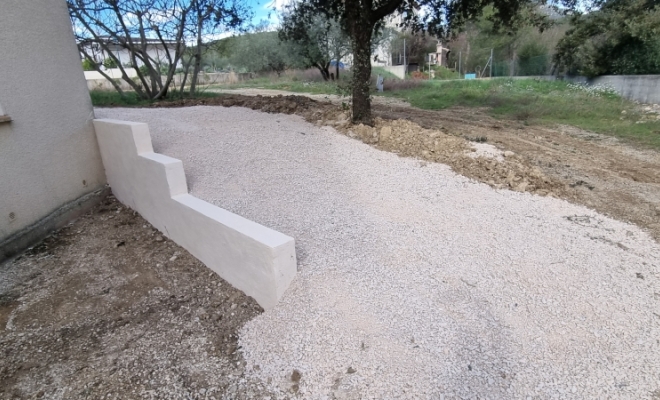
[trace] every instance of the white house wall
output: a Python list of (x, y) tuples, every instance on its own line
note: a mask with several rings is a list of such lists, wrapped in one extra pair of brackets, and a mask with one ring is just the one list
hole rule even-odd
[(0, 105), (12, 121), (0, 123), (0, 242), (42, 219), (60, 207), (100, 188), (105, 184), (105, 177), (92, 123), (93, 111), (66, 5), (65, 0), (2, 0), (0, 8)]

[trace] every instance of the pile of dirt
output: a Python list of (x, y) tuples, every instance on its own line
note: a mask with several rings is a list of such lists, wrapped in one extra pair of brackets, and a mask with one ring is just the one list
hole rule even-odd
[(321, 103), (304, 96), (291, 95), (287, 96), (280, 95), (272, 97), (266, 97), (259, 95), (255, 96), (233, 95), (229, 94), (215, 97), (175, 100), (152, 103), (149, 107), (178, 107), (201, 106), (243, 107), (270, 113), (297, 114), (307, 114), (309, 110), (317, 110)]
[(244, 382), (244, 362), (237, 348), (238, 332), (246, 322), (262, 312), (258, 304), (220, 278), (187, 252), (165, 237), (138, 215), (110, 197), (101, 205), (14, 260), (0, 265), (0, 398), (126, 398), (193, 399), (230, 397), (249, 399), (267, 396), (260, 383)]
[(360, 140), (377, 148), (407, 157), (413, 157), (426, 161), (447, 164), (456, 172), (499, 189), (505, 188), (521, 192), (530, 192), (540, 195), (561, 196), (565, 188), (563, 183), (544, 174), (540, 168), (532, 165), (525, 159), (511, 152), (504, 152), (504, 157), (475, 155), (476, 149), (471, 142), (462, 137), (448, 134), (438, 129), (426, 129), (415, 123), (404, 119), (388, 120), (376, 118), (374, 127), (363, 125), (352, 125), (346, 112), (335, 112), (324, 115), (327, 119), (314, 121), (319, 125), (330, 125), (346, 135)]

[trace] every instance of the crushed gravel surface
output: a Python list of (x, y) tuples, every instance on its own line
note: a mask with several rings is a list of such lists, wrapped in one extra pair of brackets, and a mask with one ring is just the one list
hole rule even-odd
[(640, 229), (557, 199), (494, 189), (453, 173), (447, 166), (396, 156), (291, 115), (271, 115), (241, 108), (195, 107), (178, 109), (97, 109), (97, 117), (149, 122), (155, 150), (183, 160), (191, 194), (296, 238), (300, 271), (279, 305), (248, 322), (241, 331), (240, 343), (249, 377), (262, 379), (283, 398), (329, 399), (386, 398), (555, 398), (578, 399), (591, 398), (660, 399), (660, 246)]

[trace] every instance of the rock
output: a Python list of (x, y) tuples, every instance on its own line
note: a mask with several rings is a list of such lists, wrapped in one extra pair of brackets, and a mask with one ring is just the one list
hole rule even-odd
[(350, 367), (347, 370), (347, 374), (352, 374), (356, 372), (356, 370), (354, 368)]
[(297, 370), (293, 370), (293, 372), (291, 376), (291, 381), (296, 382), (300, 382), (301, 378), (301, 373)]
[(172, 262), (176, 261), (177, 257), (175, 254), (174, 256), (173, 256), (168, 260), (171, 262)]
[(515, 153), (511, 151), (506, 151), (503, 153), (504, 157), (511, 157), (515, 155)]
[(529, 184), (527, 181), (524, 181), (522, 182), (516, 186), (515, 191), (522, 192), (524, 192), (527, 188)]
[(509, 172), (507, 176), (506, 181), (510, 186), (512, 186), (514, 181), (516, 177), (514, 172), (513, 170), (509, 170)]
[(380, 135), (380, 140), (387, 140), (391, 137), (392, 133), (392, 128), (389, 126), (385, 126), (381, 128)]
[(161, 236), (157, 236), (155, 239), (155, 241), (159, 242), (163, 241), (163, 237)]

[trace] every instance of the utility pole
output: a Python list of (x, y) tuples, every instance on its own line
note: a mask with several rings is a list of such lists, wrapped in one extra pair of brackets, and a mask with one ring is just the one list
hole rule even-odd
[(406, 41), (404, 37), (403, 42), (403, 56), (404, 62), (403, 60), (404, 68), (404, 77), (406, 73), (407, 75), (407, 68), (406, 51)]
[(493, 49), (491, 49), (490, 62), (490, 78), (494, 77), (493, 76)]
[(431, 80), (431, 54), (428, 55), (429, 60), (428, 64), (429, 72), (429, 80)]
[(462, 69), (462, 53), (463, 52), (459, 51), (459, 65), (458, 70), (459, 74), (459, 78), (460, 80)]

